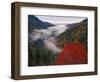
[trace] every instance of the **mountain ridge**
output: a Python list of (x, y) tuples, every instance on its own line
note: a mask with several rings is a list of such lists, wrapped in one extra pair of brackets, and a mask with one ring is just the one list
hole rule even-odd
[(85, 44), (87, 44), (87, 24), (88, 20), (86, 19), (82, 21), (81, 22), (72, 24), (68, 24), (67, 26), (69, 26), (68, 29), (57, 37), (56, 38), (57, 42), (57, 46), (61, 47), (62, 49), (64, 47), (64, 43), (67, 42), (71, 42), (76, 41), (74, 42), (80, 41)]
[(29, 32), (32, 32), (32, 30), (37, 29), (45, 29), (52, 26), (56, 26), (55, 25), (48, 22), (45, 22), (41, 20), (37, 17), (33, 15), (28, 15), (28, 24)]

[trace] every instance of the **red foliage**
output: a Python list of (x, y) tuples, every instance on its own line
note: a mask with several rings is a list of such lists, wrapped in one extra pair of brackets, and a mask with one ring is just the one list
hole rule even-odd
[(82, 44), (79, 42), (75, 43), (67, 43), (62, 51), (58, 56), (55, 63), (58, 65), (72, 64), (86, 64), (87, 62), (87, 54), (86, 47)]

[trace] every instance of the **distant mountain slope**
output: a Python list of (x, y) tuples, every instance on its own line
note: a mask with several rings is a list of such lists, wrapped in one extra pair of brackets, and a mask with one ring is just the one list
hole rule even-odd
[(62, 48), (64, 47), (64, 43), (67, 42), (75, 42), (79, 41), (84, 44), (87, 45), (87, 28), (88, 20), (86, 19), (78, 23), (71, 24), (65, 25), (69, 28), (68, 29), (57, 37), (56, 36), (57, 42), (57, 46), (58, 46)]
[(33, 15), (28, 15), (28, 28), (29, 32), (32, 32), (33, 29), (45, 29), (49, 27), (53, 26), (55, 25), (47, 22), (44, 22), (37, 17)]
[(83, 25), (85, 29), (86, 28), (88, 23), (88, 20), (86, 19), (78, 23), (68, 24), (66, 26), (70, 27), (66, 30), (74, 29), (72, 28), (77, 28), (81, 25), (82, 27)]

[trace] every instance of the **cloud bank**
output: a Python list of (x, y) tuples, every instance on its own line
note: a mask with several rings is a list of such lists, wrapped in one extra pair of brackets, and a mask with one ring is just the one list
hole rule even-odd
[(57, 25), (55, 26), (47, 28), (49, 29), (44, 29), (38, 30), (36, 29), (32, 32), (31, 37), (32, 41), (35, 41), (39, 39), (43, 40), (45, 48), (46, 48), (54, 52), (54, 53), (58, 53), (62, 51), (61, 50), (60, 48), (56, 46), (56, 39), (55, 38), (65, 31), (68, 27), (67, 27), (64, 25)]

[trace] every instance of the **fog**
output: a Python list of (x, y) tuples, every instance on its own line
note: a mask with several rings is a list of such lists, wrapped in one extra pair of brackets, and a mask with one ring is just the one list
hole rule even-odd
[(55, 53), (58, 53), (62, 50), (60, 48), (56, 46), (56, 39), (55, 38), (65, 31), (65, 29), (66, 31), (68, 27), (67, 27), (64, 25), (55, 25), (57, 26), (50, 27), (47, 29), (43, 29), (39, 30), (35, 29), (32, 33), (31, 37), (33, 41), (35, 41), (39, 39), (43, 40), (45, 47), (46, 48), (51, 50)]

